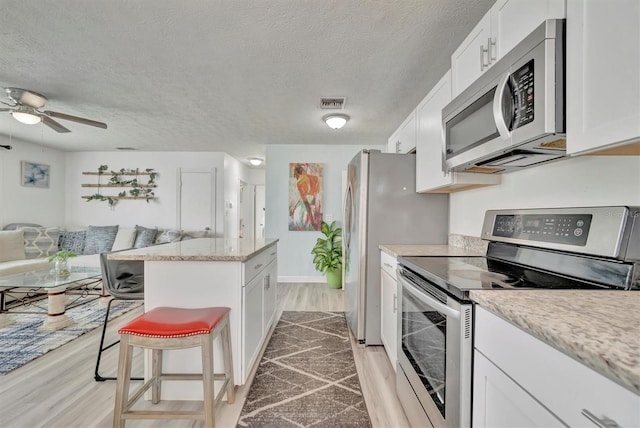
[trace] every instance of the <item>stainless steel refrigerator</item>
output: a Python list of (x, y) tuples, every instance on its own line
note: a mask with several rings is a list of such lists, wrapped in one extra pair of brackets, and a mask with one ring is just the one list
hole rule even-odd
[(343, 232), (345, 310), (349, 327), (360, 345), (381, 345), (380, 304), (381, 295), (380, 280), (380, 244), (446, 244), (448, 236), (448, 194), (420, 194), (415, 192), (416, 155), (384, 153), (364, 150), (358, 153), (348, 165)]

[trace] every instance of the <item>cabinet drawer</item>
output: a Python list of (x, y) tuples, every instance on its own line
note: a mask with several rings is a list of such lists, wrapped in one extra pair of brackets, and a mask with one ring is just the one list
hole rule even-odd
[(382, 250), (380, 254), (381, 260), (381, 269), (386, 272), (395, 280), (396, 276), (397, 260), (395, 256), (389, 254)]
[(570, 426), (588, 426), (592, 423), (581, 413), (585, 410), (603, 420), (609, 418), (622, 427), (640, 426), (640, 397), (616, 383), (508, 322), (476, 305), (476, 324), (475, 347), (492, 362), (566, 424)]
[(265, 260), (269, 252), (269, 248), (267, 251), (263, 251), (248, 260), (243, 264), (244, 270), (244, 285), (248, 284), (261, 270), (265, 268), (267, 264)]
[(264, 257), (264, 262), (265, 266), (269, 265), (271, 262), (277, 259), (277, 245), (273, 245), (262, 252), (262, 253)]

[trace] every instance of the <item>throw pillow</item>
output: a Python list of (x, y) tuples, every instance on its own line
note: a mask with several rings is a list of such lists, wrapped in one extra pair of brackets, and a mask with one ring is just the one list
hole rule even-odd
[(187, 240), (201, 238), (205, 238), (209, 237), (209, 230), (184, 231), (183, 229), (182, 240)]
[(0, 231), (0, 262), (19, 260), (25, 259), (24, 240), (24, 232), (20, 229), (15, 231)]
[(180, 241), (182, 236), (182, 231), (175, 229), (168, 229), (158, 234), (154, 243), (158, 244), (174, 242)]
[(85, 241), (86, 237), (86, 230), (81, 231), (65, 231), (61, 232), (60, 237), (58, 242), (58, 246), (60, 250), (68, 250), (73, 252), (78, 255), (84, 254)]
[(23, 226), (20, 228), (24, 233), (24, 249), (26, 259), (31, 259), (45, 257), (55, 254), (58, 250), (58, 240), (61, 230), (57, 227), (37, 227)]
[(136, 237), (137, 232), (135, 228), (119, 228), (114, 242), (111, 251), (117, 251), (129, 249), (133, 248)]
[(158, 231), (156, 228), (151, 229), (136, 225), (136, 229), (137, 233), (136, 238), (134, 244), (134, 248), (141, 248), (150, 246), (154, 243), (156, 235)]
[(118, 231), (118, 225), (112, 226), (93, 226), (89, 225), (87, 229), (84, 249), (83, 254), (95, 254), (109, 252), (111, 249)]

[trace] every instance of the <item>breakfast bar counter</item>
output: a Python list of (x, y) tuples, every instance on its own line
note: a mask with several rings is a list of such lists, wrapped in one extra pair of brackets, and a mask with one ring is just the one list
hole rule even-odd
[[(107, 257), (111, 260), (144, 260), (145, 291), (144, 306), (146, 311), (161, 306), (192, 308), (212, 306), (231, 307), (230, 320), (235, 385), (244, 385), (273, 324), (276, 310), (277, 256), (277, 240), (258, 240), (211, 238), (200, 238), (191, 240), (113, 253)], [(162, 367), (170, 372), (197, 373), (201, 370), (200, 353), (194, 349), (166, 351)], [(202, 386), (196, 382), (167, 381), (166, 388), (163, 381), (162, 399), (177, 400), (202, 400)], [(217, 342), (214, 348), (215, 371), (221, 371), (222, 353)], [(149, 377), (151, 364), (149, 351), (145, 360), (145, 377)]]
[(257, 254), (277, 244), (277, 240), (272, 239), (262, 240), (230, 239), (220, 238), (200, 238), (194, 239), (113, 253), (109, 254), (109, 259), (118, 260), (172, 261), (245, 261)]

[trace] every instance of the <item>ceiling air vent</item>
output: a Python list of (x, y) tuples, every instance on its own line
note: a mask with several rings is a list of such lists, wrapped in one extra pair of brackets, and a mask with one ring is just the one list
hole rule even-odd
[(330, 98), (321, 98), (320, 105), (321, 109), (340, 110), (344, 109), (345, 99), (344, 97), (334, 97)]

